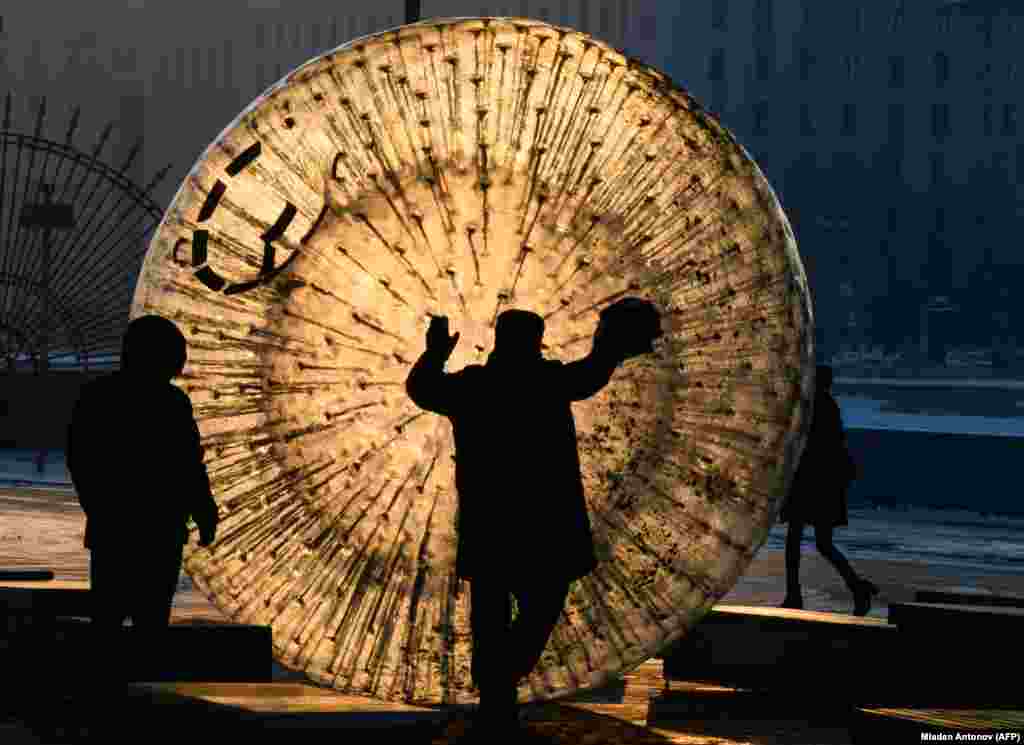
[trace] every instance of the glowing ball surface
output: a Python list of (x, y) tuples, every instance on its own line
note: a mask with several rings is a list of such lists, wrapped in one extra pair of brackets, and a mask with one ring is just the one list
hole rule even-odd
[(205, 150), (172, 202), (145, 258), (132, 313), (158, 313), (178, 322), (189, 342), (189, 362), (179, 384), (190, 394), (222, 523), (212, 548), (187, 544), (185, 567), (199, 587), (233, 620), (272, 626), (276, 658), (324, 685), (384, 699), (423, 703), (468, 703), (478, 698), (470, 676), (472, 585), (454, 577), (457, 501), (450, 423), (416, 408), (403, 389), (411, 365), (422, 352), (430, 314), (446, 314), (461, 337), (447, 370), (487, 360), (497, 312), (515, 306), (546, 316), (545, 356), (567, 361), (587, 355), (600, 310), (626, 294), (653, 301), (661, 311), (663, 334), (652, 354), (626, 362), (600, 394), (572, 407), (599, 568), (575, 584), (539, 665), (520, 689), (521, 701), (560, 697), (635, 667), (687, 632), (733, 585), (767, 537), (804, 445), (813, 391), (813, 322), (806, 280), (789, 224), (763, 174), (724, 127), (663, 75), (584, 34), (525, 19), (456, 19), (426, 22), (355, 40), (296, 69), (255, 101)]

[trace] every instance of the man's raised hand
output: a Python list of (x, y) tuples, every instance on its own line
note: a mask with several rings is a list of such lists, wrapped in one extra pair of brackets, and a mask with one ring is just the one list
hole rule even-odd
[(637, 298), (624, 298), (604, 309), (600, 314), (599, 324), (594, 336), (594, 346), (600, 353), (607, 354), (622, 360), (654, 352), (653, 342), (663, 334), (660, 325), (660, 314), (651, 302)]
[(447, 359), (451, 354), (458, 341), (460, 334), (449, 335), (449, 322), (447, 316), (433, 316), (427, 331), (426, 342), (428, 351), (435, 352)]

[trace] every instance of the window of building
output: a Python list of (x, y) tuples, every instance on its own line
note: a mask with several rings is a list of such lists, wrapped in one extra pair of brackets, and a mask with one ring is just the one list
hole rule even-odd
[(943, 137), (951, 135), (950, 106), (946, 103), (932, 104), (932, 133), (933, 137)]
[(728, 104), (728, 87), (724, 80), (714, 85), (712, 95), (712, 110), (716, 117), (721, 118), (721, 115), (727, 110)]
[(186, 49), (179, 47), (175, 52), (175, 83), (184, 84), (186, 83), (186, 70), (187, 66), (186, 57)]
[(763, 135), (768, 133), (769, 123), (769, 105), (767, 101), (762, 101), (755, 104), (754, 111), (754, 128), (755, 134)]
[(846, 54), (843, 58), (843, 64), (847, 77), (851, 82), (856, 80), (858, 71), (860, 67), (861, 59), (860, 55), (854, 54)]
[(905, 59), (901, 56), (892, 56), (889, 60), (889, 84), (891, 88), (903, 88), (905, 84)]
[(1007, 77), (1009, 82), (1014, 82), (1018, 79), (1019, 75), (1019, 64), (1015, 61), (1011, 61), (1008, 66), (1007, 73)]
[(905, 112), (903, 104), (890, 104), (888, 110), (887, 124), (888, 136), (888, 142), (892, 143), (896, 143), (902, 140), (904, 136), (905, 126)]
[(951, 10), (945, 9), (936, 13), (937, 31), (941, 34), (948, 34), (952, 32), (953, 18), (953, 14)]
[(754, 21), (755, 29), (759, 31), (770, 31), (773, 27), (773, 0), (755, 0), (754, 11)]
[(771, 79), (773, 71), (773, 61), (769, 53), (764, 51), (757, 52), (757, 76), (758, 80), (763, 82)]
[(989, 103), (986, 103), (983, 108), (983, 134), (990, 137), (993, 133), (993, 105)]
[(816, 134), (816, 128), (812, 113), (811, 107), (809, 103), (802, 103), (800, 109), (800, 133), (804, 136), (812, 136)]
[(844, 103), (842, 109), (841, 134), (845, 136), (855, 136), (857, 129), (857, 111), (856, 104), (850, 103)]
[(712, 28), (721, 31), (726, 31), (728, 28), (729, 5), (728, 0), (714, 0), (712, 8)]
[(858, 4), (854, 9), (854, 27), (857, 33), (862, 33), (865, 28), (865, 16), (866, 10), (864, 6)]
[(902, 209), (898, 206), (890, 206), (887, 211), (887, 222), (888, 232), (892, 233), (896, 233), (903, 221)]
[(802, 16), (801, 20), (802, 26), (804, 29), (811, 27), (812, 15), (812, 4), (819, 0), (805, 0), (802, 4)]
[(950, 57), (944, 52), (937, 52), (934, 57), (934, 61), (936, 80), (936, 87), (944, 87), (949, 80), (950, 74)]
[(724, 48), (715, 48), (712, 53), (709, 64), (709, 79), (715, 81), (725, 80), (725, 52)]
[(611, 9), (606, 5), (602, 5), (600, 9), (599, 32), (602, 34), (608, 34), (611, 29)]
[(945, 158), (944, 153), (938, 152), (934, 152), (929, 155), (930, 176), (930, 182), (932, 187), (939, 187), (944, 183), (945, 177)]
[(1024, 182), (1024, 144), (1019, 144), (1016, 149), (1016, 183), (1020, 184)]
[(209, 48), (207, 52), (207, 62), (208, 74), (206, 82), (211, 83), (219, 87), (219, 82), (217, 76), (217, 58), (218, 50), (215, 48)]
[(1017, 105), (1012, 103), (1008, 103), (1003, 105), (1002, 135), (1007, 136), (1015, 136), (1017, 132)]
[(997, 176), (1002, 177), (1008, 175), (1007, 171), (1009, 157), (1007, 153), (1003, 152), (997, 152), (993, 154), (992, 161), (992, 169), (996, 172)]
[(900, 0), (892, 12), (892, 15), (890, 19), (890, 32), (898, 32), (903, 29), (905, 20), (905, 0)]
[(806, 82), (810, 80), (814, 58), (810, 50), (806, 47), (802, 47), (799, 52), (799, 73), (801, 81)]
[[(560, 5), (560, 23), (564, 25), (569, 25), (570, 19), (570, 5), (569, 0), (561, 0)], [(480, 16), (484, 16), (487, 14), (482, 11)]]

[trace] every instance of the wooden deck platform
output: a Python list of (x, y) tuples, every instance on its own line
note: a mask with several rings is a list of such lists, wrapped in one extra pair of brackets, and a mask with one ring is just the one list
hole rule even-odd
[[(651, 659), (605, 689), (584, 694), (590, 702), (564, 701), (525, 705), (521, 711), (526, 731), (521, 742), (533, 745), (623, 745), (751, 745), (850, 745), (847, 711), (815, 712), (790, 706), (774, 711), (739, 701), (746, 694), (727, 687), (665, 680), (659, 662)], [(134, 684), (117, 705), (123, 721), (140, 722), (145, 733), (196, 738), (200, 733), (216, 731), (243, 738), (279, 737), (284, 729), (304, 736), (312, 732), (362, 742), (365, 738), (380, 737), (386, 727), (388, 740), (416, 745), (450, 745), (467, 729), (467, 707), (452, 710), (442, 707), (419, 707), (339, 694), (312, 684), (275, 682), (268, 684), (178, 683)], [(55, 723), (54, 712), (62, 712), (63, 733), (51, 736), (52, 743), (67, 742), (75, 722), (76, 701), (69, 699), (49, 705), (50, 723)], [(6, 745), (26, 745), (30, 740), (17, 740), (0, 731)]]
[[(546, 743), (623, 743), (670, 745), (767, 743), (845, 745), (879, 713), (913, 705), (931, 710), (981, 705), (964, 697), (964, 690), (986, 690), (955, 666), (974, 657), (962, 634), (945, 637), (946, 648), (936, 650), (934, 633), (919, 637), (912, 631), (937, 610), (947, 624), (957, 617), (950, 609), (926, 603), (926, 610), (911, 607), (890, 621), (839, 614), (723, 604), (715, 608), (693, 632), (660, 661), (650, 660), (601, 691), (585, 692), (571, 700), (525, 706), (522, 714), (530, 731)], [(439, 745), (453, 741), (467, 725), (457, 710), (435, 707), (418, 707), (341, 694), (306, 682), (268, 681), (237, 682), (149, 681), (138, 682), (108, 702), (112, 708), (162, 734), (191, 721), (190, 727), (229, 727), (239, 734), (274, 729), (374, 731), (382, 727), (401, 727), (407, 741)], [(0, 582), (0, 601), (11, 613), (81, 615), (88, 583), (54, 580), (33, 582)], [(56, 652), (36, 657), (39, 708), (41, 712), (81, 710), (80, 688), (47, 685), (45, 675), (58, 676), (74, 664)], [(1011, 718), (1019, 704), (1016, 689), (1009, 689), (999, 715)], [(976, 613), (1018, 619), (1017, 610), (988, 607)], [(85, 624), (66, 619), (55, 624), (73, 636)], [(176, 626), (185, 634), (209, 627)], [(991, 657), (972, 662), (989, 670)], [(3, 732), (4, 743), (19, 743)]]

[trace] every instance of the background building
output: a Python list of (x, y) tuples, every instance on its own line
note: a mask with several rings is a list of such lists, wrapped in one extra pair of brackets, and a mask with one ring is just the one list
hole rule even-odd
[(794, 225), (811, 281), (823, 353), (868, 341), (912, 347), (920, 340), (920, 307), (933, 295), (953, 296), (961, 311), (951, 339), (989, 345), (993, 314), (1013, 312), (1003, 300), (1024, 289), (1020, 279), (1024, 256), (1017, 240), (1022, 216), (1024, 149), (1020, 118), (1022, 3), (990, 0), (853, 0), (839, 5), (812, 0), (709, 0), (691, 4), (675, 35), (682, 43), (668, 68), (746, 144), (779, 193)]
[[(421, 0), (421, 16), (520, 15), (580, 28), (666, 71), (734, 131), (765, 171), (793, 221), (814, 294), (821, 355), (869, 342), (920, 350), (920, 308), (936, 296), (948, 296), (959, 309), (952, 339), (991, 347), (993, 335), (1008, 340), (1021, 319), (1011, 300), (1024, 288), (1024, 255), (1013, 236), (1020, 233), (1024, 155), (1020, 106), (1022, 4), (1003, 0), (853, 0), (839, 4), (802, 0)], [(95, 127), (122, 110), (119, 148), (129, 148), (139, 130), (146, 137), (139, 172), (170, 161), (175, 167), (153, 197), (165, 205), (206, 145), (259, 93), (299, 64), (353, 38), (399, 25), (405, 18), (406, 0), (379, 0), (355, 14), (349, 6), (312, 1), (230, 0), (202, 5), (202, 23), (195, 22), (198, 0), (173, 4), (133, 0), (131, 11), (107, 11), (91, 5), (42, 0), (5, 9), (0, 47), (0, 80), (11, 82), (18, 106), (28, 110), (45, 94), (52, 108), (70, 108), (87, 98)]]

